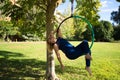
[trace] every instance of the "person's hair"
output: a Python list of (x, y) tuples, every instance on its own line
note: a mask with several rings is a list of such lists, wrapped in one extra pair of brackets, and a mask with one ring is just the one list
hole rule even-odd
[(47, 39), (47, 41), (48, 51), (52, 51), (54, 46), (54, 43), (52, 43), (49, 41), (50, 39), (53, 35), (53, 33), (50, 33), (50, 34)]

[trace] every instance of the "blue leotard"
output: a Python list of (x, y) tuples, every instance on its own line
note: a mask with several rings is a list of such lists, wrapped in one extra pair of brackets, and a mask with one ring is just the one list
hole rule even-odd
[(69, 59), (75, 59), (82, 55), (83, 55), (90, 52), (89, 45), (88, 47), (88, 42), (85, 40), (80, 44), (79, 45), (75, 47), (71, 44), (65, 39), (61, 38), (58, 38), (56, 43), (57, 43), (58, 46), (60, 50), (62, 50)]
[[(75, 59), (79, 57), (88, 53), (90, 53), (91, 56), (91, 54), (89, 47), (88, 42), (88, 41), (85, 40), (79, 44), (79, 45), (75, 47), (71, 44), (65, 39), (59, 37), (56, 42), (60, 50), (62, 50), (67, 57), (67, 58), (71, 59)], [(90, 66), (90, 60), (86, 59), (86, 66)]]

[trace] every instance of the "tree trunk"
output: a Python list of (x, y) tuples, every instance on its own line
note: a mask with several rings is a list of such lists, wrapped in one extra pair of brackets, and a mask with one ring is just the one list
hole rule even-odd
[[(49, 35), (52, 30), (53, 32), (54, 24), (54, 13), (55, 9), (58, 4), (57, 2), (60, 0), (47, 0), (47, 5), (46, 18), (46, 28), (47, 32), (46, 35), (48, 39), (48, 35)], [(50, 49), (51, 46), (47, 43), (46, 42), (47, 46), (47, 63), (46, 76), (46, 80), (59, 80), (56, 75), (55, 72), (55, 66), (54, 57), (52, 49)]]

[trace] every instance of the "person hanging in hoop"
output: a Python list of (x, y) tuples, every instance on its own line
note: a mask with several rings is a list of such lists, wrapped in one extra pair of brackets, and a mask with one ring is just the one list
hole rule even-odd
[(58, 34), (57, 38), (54, 37), (54, 33), (57, 31), (53, 32), (53, 30), (48, 37), (47, 42), (47, 43), (51, 45), (55, 52), (58, 60), (60, 64), (62, 69), (64, 69), (64, 66), (61, 60), (60, 54), (59, 51), (60, 50), (65, 54), (67, 58), (73, 60), (78, 58), (83, 55), (85, 55), (86, 65), (85, 69), (88, 71), (89, 75), (93, 75), (92, 74), (90, 67), (90, 63), (92, 59), (91, 54), (90, 48), (89, 47), (88, 42), (89, 41), (85, 40), (79, 44), (79, 45), (75, 47), (71, 44), (65, 39), (62, 37), (62, 34), (60, 28), (57, 32), (57, 36)]

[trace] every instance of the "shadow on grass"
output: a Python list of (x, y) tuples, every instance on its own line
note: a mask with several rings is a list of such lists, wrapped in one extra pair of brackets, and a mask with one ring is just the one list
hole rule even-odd
[[(44, 70), (46, 69), (45, 66), (46, 66), (46, 62), (37, 60), (35, 59), (22, 59), (22, 57), (24, 57), (24, 55), (20, 53), (11, 52), (7, 51), (0, 51), (0, 56), (3, 58), (0, 58), (0, 80), (17, 80), (21, 79), (19, 80), (23, 79), (21, 80), (28, 79), (26, 80), (30, 79), (34, 79), (37, 80), (42, 79), (44, 78), (45, 72)], [(20, 57), (20, 59), (15, 58), (16, 57)], [(11, 58), (11, 57), (15, 57), (13, 58), (15, 59)]]
[[(67, 74), (72, 74), (76, 75), (74, 74), (79, 75), (87, 76), (87, 74), (85, 68), (83, 68), (72, 66), (65, 66), (65, 68), (63, 72), (61, 68), (58, 64), (56, 67), (56, 73), (60, 74), (69, 73)], [(72, 64), (72, 63), (71, 62), (71, 64)]]

